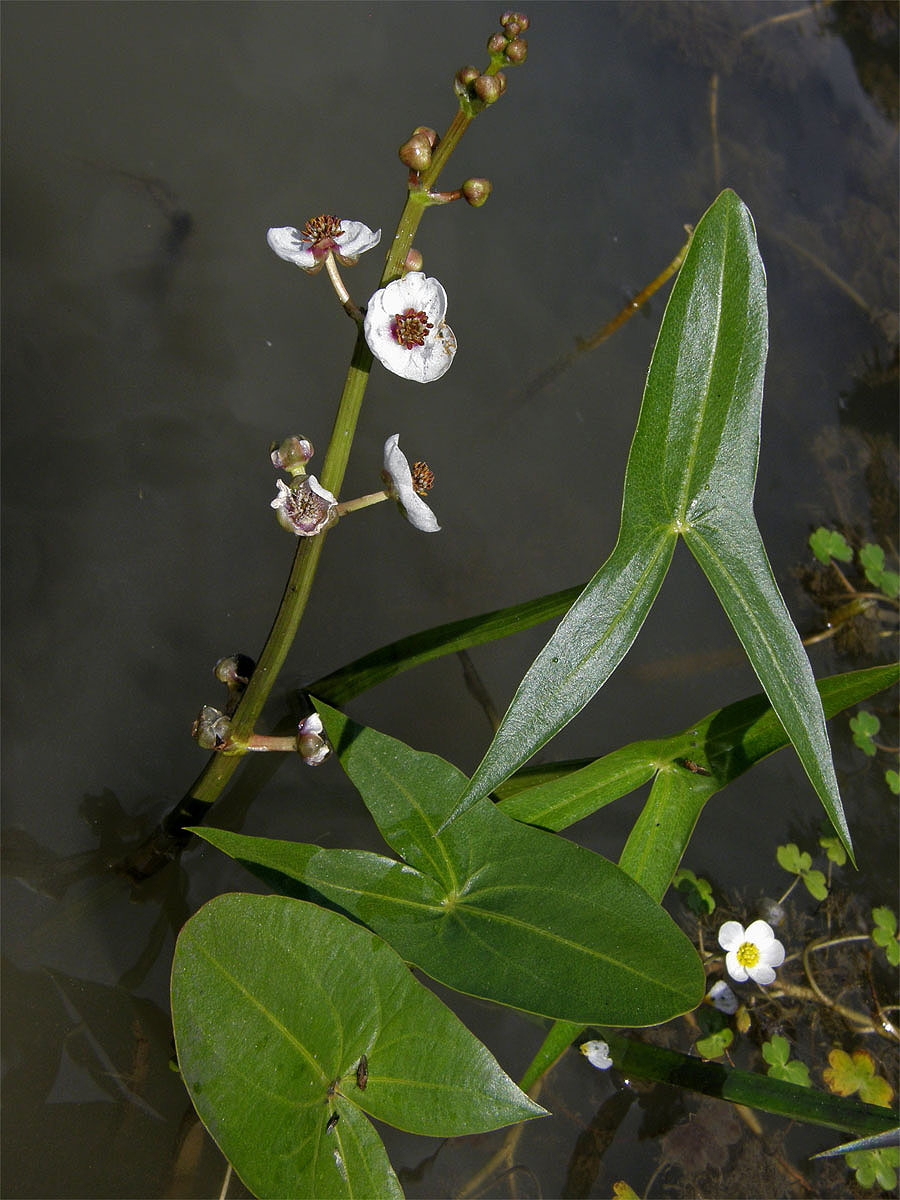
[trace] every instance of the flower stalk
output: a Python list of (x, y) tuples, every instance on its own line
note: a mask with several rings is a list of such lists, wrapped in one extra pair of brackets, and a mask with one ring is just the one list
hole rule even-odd
[[(191, 789), (156, 830), (121, 866), (121, 871), (137, 881), (159, 870), (185, 843), (184, 826), (202, 818), (203, 810), (218, 798), (245, 752), (263, 747), (250, 743), (259, 737), (253, 730), (295, 637), (307, 604), (327, 531), (299, 539), (285, 590), (258, 663), (231, 717), (231, 737), (236, 752), (212, 754)], [(344, 308), (358, 322), (357, 336), (338, 405), (321, 472), (321, 486), (339, 497), (373, 360), (362, 326), (362, 314), (350, 299), (330, 251), (322, 256), (332, 284)], [(484, 104), (459, 95), (459, 107), (442, 139), (436, 142), (428, 164), (409, 188), (395, 233), (387, 253), (379, 287), (383, 287), (401, 277), (425, 208), (432, 202), (428, 194), (475, 115)], [(286, 249), (304, 254), (309, 246), (295, 230), (270, 231), (269, 245), (284, 258)], [(483, 77), (495, 77), (504, 58), (494, 53)], [(364, 498), (371, 504), (388, 497), (388, 491)], [(310, 271), (309, 263), (294, 256), (292, 261)], [(320, 230), (309, 233), (312, 239)]]

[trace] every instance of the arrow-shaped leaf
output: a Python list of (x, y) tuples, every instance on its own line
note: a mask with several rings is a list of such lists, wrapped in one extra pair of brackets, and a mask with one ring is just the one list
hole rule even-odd
[(627, 466), (619, 537), (611, 556), (585, 588), (524, 677), (486, 755), (453, 809), (451, 821), (507, 778), (580, 711), (611, 674), (632, 643), (662, 583), (678, 535), (683, 536), (711, 582), (836, 829), (850, 848), (820, 703), (809, 663), (774, 581), (752, 514), (767, 341), (765, 279), (750, 213), (734, 193), (725, 190), (701, 219), (668, 304), (654, 352)]

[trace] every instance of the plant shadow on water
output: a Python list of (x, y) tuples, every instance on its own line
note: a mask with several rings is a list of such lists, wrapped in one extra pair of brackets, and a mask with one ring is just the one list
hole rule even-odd
[[(476, 53), (497, 14), (490, 4), (424, 5), (11, 6), (5, 14), (4, 284), (6, 737), (3, 874), (5, 1038), (3, 1192), (8, 1196), (218, 1195), (226, 1168), (170, 1066), (169, 970), (176, 932), (213, 895), (260, 886), (239, 866), (200, 843), (136, 886), (109, 870), (151, 833), (204, 761), (186, 734), (200, 703), (217, 698), (208, 668), (230, 649), (258, 649), (284, 580), (285, 536), (271, 519), (267, 445), (299, 424), (324, 443), (348, 333), (296, 272), (278, 270), (263, 242), (267, 226), (343, 209), (389, 227), (404, 173), (392, 155), (410, 127), (448, 113), (450, 73)], [(650, 302), (651, 316), (594, 345), (591, 337), (672, 258), (722, 185), (735, 188), (753, 213), (768, 277), (771, 336), (756, 509), (777, 578), (804, 635), (836, 630), (809, 648), (817, 677), (886, 661), (896, 648), (890, 605), (833, 615), (870, 585), (857, 553), (869, 541), (890, 547), (896, 436), (896, 7), (884, 4), (538, 4), (531, 6), (532, 56), (503, 101), (474, 126), (460, 171), (490, 171), (496, 192), (481, 213), (453, 204), (424, 227), (425, 269), (446, 283), (460, 349), (442, 391), (423, 399), (383, 375), (358, 437), (359, 458), (375, 460), (393, 428), (437, 469), (441, 546), (365, 512), (330, 537), (305, 626), (316, 630), (272, 697), (265, 728), (287, 734), (302, 711), (297, 689), (391, 639), (587, 580), (614, 543), (624, 460), (668, 287)], [(407, 1195), (609, 1196), (619, 1178), (652, 1195), (745, 1195), (843, 1195), (856, 1186), (843, 1160), (806, 1160), (844, 1135), (761, 1115), (757, 1133), (726, 1102), (594, 1069), (573, 1050), (544, 1078), (539, 1100), (554, 1116), (525, 1124), (510, 1150), (503, 1130), (437, 1141), (378, 1126)], [(786, 890), (776, 844), (817, 852), (832, 884), (827, 903), (799, 884), (779, 935), (793, 953), (816, 937), (860, 932), (896, 889), (896, 805), (883, 783), (887, 752), (862, 750), (842, 715), (830, 727), (860, 875), (825, 858), (815, 797), (791, 751), (758, 765), (709, 805), (685, 865), (711, 880), (719, 906), (711, 917), (671, 900), (678, 921), (710, 951), (723, 913), (749, 922), (758, 896)], [(759, 691), (714, 598), (676, 558), (673, 576), (610, 688), (557, 738), (544, 760), (593, 758)], [(873, 1071), (896, 1084), (896, 1055), (847, 1017), (885, 1003), (894, 986), (888, 966), (865, 941), (813, 953), (814, 983), (842, 1010), (789, 990), (811, 986), (796, 960), (781, 973), (789, 988), (748, 995), (751, 1032), (730, 1047), (736, 1065), (764, 1072), (760, 1047), (783, 1033), (820, 1088), (833, 1044), (873, 1054)], [(312, 772), (276, 754), (250, 756), (215, 812), (218, 827), (387, 853), (368, 811), (335, 765)], [(484, 718), (449, 657), (408, 672), (351, 701), (354, 717), (473, 770), (485, 742)], [(546, 1031), (536, 1020), (428, 983), (520, 1079)], [(499, 712), (545, 638), (546, 629), (470, 651), (476, 674)], [(637, 810), (617, 805), (582, 822), (580, 841), (615, 860)], [(696, 1017), (647, 1031), (647, 1039), (680, 1051), (719, 1031), (698, 1027)], [(819, 526), (841, 531), (855, 559), (815, 564), (806, 539)], [(897, 745), (896, 718), (885, 692), (864, 705), (882, 722), (871, 744)], [(554, 499), (521, 503), (537, 472)], [(352, 463), (348, 487), (369, 490), (371, 477)], [(421, 48), (398, 73), (397, 46)], [(249, 1195), (235, 1176), (227, 1195)]]

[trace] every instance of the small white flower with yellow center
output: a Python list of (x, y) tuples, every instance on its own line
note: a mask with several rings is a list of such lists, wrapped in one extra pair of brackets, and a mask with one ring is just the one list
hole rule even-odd
[(775, 937), (771, 926), (763, 920), (755, 920), (746, 929), (737, 921), (724, 922), (718, 933), (719, 944), (726, 952), (725, 966), (728, 973), (736, 982), (744, 982), (749, 978), (761, 986), (767, 986), (775, 980), (775, 968), (783, 963), (785, 956), (785, 948)]
[(331, 254), (343, 265), (353, 265), (360, 255), (380, 242), (381, 230), (373, 231), (362, 223), (323, 214), (308, 220), (301, 232), (294, 227), (277, 227), (268, 229), (267, 240), (270, 247), (278, 256), (310, 273), (318, 272)]
[(600, 1070), (609, 1069), (613, 1064), (610, 1056), (608, 1043), (601, 1040), (591, 1040), (580, 1045), (580, 1051), (594, 1067)]
[(404, 516), (416, 529), (426, 532), (439, 532), (440, 527), (434, 513), (422, 498), (433, 485), (434, 475), (425, 462), (415, 462), (411, 469), (405, 455), (399, 448), (399, 434), (393, 434), (385, 441), (382, 477), (389, 496), (396, 500)]
[(439, 281), (418, 271), (411, 271), (376, 292), (368, 302), (364, 323), (364, 334), (372, 354), (389, 370), (405, 378), (423, 383), (438, 379), (449, 368), (457, 348), (455, 337), (444, 319), (447, 311), (447, 295)]

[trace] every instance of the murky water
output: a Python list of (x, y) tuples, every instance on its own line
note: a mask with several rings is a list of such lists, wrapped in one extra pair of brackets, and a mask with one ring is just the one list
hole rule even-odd
[[(5, 755), (4, 760), (4, 1195), (8, 1198), (218, 1195), (226, 1166), (197, 1128), (169, 1059), (168, 970), (176, 929), (211, 894), (255, 884), (228, 860), (198, 848), (135, 893), (105, 869), (180, 797), (205, 761), (187, 733), (200, 704), (220, 702), (211, 667), (224, 653), (258, 652), (280, 595), (294, 546), (272, 518), (269, 441), (300, 432), (324, 449), (354, 334), (326, 287), (279, 262), (265, 246), (265, 230), (332, 210), (392, 230), (406, 183), (395, 149), (418, 123), (444, 128), (453, 113), (452, 73), (482, 57), (500, 8), (487, 3), (9, 4), (4, 7), (3, 109)], [(346, 483), (347, 496), (377, 487), (382, 441), (393, 432), (438, 474), (432, 498), (444, 532), (424, 538), (380, 508), (362, 513), (330, 536), (300, 638), (264, 719), (270, 728), (291, 711), (291, 690), (405, 633), (581, 582), (605, 559), (616, 535), (623, 467), (664, 300), (536, 393), (525, 386), (664, 268), (721, 186), (733, 186), (753, 210), (768, 274), (771, 333), (757, 511), (777, 577), (804, 633), (819, 617), (793, 579), (811, 527), (839, 516), (864, 520), (857, 491), (844, 515), (813, 447), (831, 429), (849, 461), (861, 432), (894, 434), (896, 327), (896, 88), (833, 26), (835, 14), (776, 4), (531, 4), (530, 59), (463, 141), (446, 181), (487, 174), (495, 191), (483, 210), (457, 205), (427, 213), (416, 243), (447, 289), (459, 350), (452, 372), (429, 389), (374, 373)], [(680, 555), (635, 648), (603, 693), (552, 746), (553, 757), (589, 756), (660, 733), (759, 688), (696, 567)], [(635, 1107), (611, 1114), (614, 1084), (569, 1055), (543, 1097), (556, 1116), (527, 1130), (519, 1147), (518, 1195), (606, 1195), (623, 1175), (640, 1191), (657, 1164), (652, 1122)], [(694, 870), (748, 895), (781, 890), (774, 845), (816, 836), (821, 811), (796, 761), (785, 752), (731, 786), (705, 813), (687, 861)], [(313, 773), (267, 759), (243, 767), (216, 819), (251, 833), (362, 847), (379, 845), (369, 817), (336, 766)], [(490, 733), (452, 658), (404, 675), (353, 702), (352, 716), (472, 769)], [(839, 724), (833, 731), (839, 774), (863, 869), (858, 886), (884, 902), (884, 881), (894, 878), (893, 806)], [(495, 1148), (492, 1138), (445, 1145), (388, 1132), (389, 1151), (411, 1197), (454, 1193)], [(457, 998), (453, 1005), (514, 1076), (525, 1070), (542, 1033), (518, 1015)], [(499, 708), (548, 632), (542, 628), (472, 655)], [(615, 856), (638, 809), (629, 799), (578, 829), (593, 849)], [(606, 1155), (585, 1151), (584, 1131), (602, 1105), (615, 1136)], [(373, 254), (345, 277), (363, 303), (381, 270)], [(812, 652), (819, 675), (851, 666), (826, 641)]]

